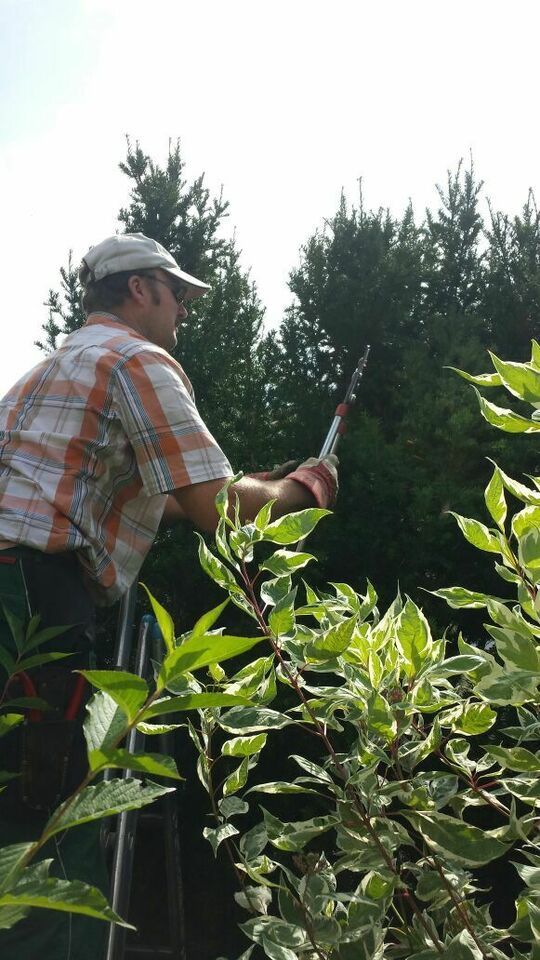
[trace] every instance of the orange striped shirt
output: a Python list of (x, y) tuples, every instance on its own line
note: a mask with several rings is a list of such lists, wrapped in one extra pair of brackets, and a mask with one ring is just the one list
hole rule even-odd
[(49, 553), (75, 551), (95, 586), (99, 602), (112, 603), (133, 583), (158, 529), (168, 493), (184, 486), (233, 475), (230, 464), (197, 412), (190, 383), (180, 365), (164, 350), (143, 338), (111, 314), (91, 314), (85, 326), (67, 337), (61, 347), (24, 376), (0, 402), (0, 548), (20, 543)]

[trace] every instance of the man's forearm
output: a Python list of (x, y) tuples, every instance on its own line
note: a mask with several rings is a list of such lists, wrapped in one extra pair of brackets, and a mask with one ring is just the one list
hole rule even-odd
[[(287, 478), (276, 480), (264, 480), (254, 477), (243, 477), (229, 488), (230, 516), (234, 513), (235, 494), (238, 497), (242, 522), (252, 521), (261, 508), (272, 499), (276, 500), (271, 514), (276, 518), (286, 513), (314, 506), (315, 502), (311, 493), (302, 484)], [(165, 510), (168, 516), (188, 519), (198, 527), (208, 532), (213, 532), (217, 526), (218, 516), (215, 505), (215, 498), (226, 481), (226, 477), (218, 480), (205, 482), (178, 489), (172, 495), (181, 513), (176, 514), (173, 508)]]
[(244, 523), (254, 519), (260, 509), (270, 500), (275, 499), (276, 501), (272, 509), (272, 515), (274, 519), (290, 512), (307, 508), (315, 505), (314, 498), (308, 489), (296, 481), (285, 478), (277, 480), (262, 480), (250, 477), (244, 477), (232, 486), (230, 493), (231, 500), (238, 493), (240, 505), (240, 514)]

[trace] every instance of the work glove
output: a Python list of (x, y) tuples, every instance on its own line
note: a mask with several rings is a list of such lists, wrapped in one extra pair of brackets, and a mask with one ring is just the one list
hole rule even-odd
[(300, 460), (290, 460), (282, 464), (274, 466), (271, 470), (248, 474), (247, 476), (263, 480), (275, 480), (282, 479), (298, 468), (301, 462)]
[(338, 458), (334, 453), (321, 458), (310, 458), (302, 463), (298, 468), (287, 474), (287, 478), (300, 483), (310, 491), (314, 498), (318, 507), (325, 508), (331, 507), (335, 502), (338, 490), (338, 476), (337, 472)]

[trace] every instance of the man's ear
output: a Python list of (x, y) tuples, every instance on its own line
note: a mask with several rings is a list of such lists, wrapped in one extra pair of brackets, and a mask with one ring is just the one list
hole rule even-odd
[(137, 303), (141, 303), (146, 299), (147, 293), (146, 289), (144, 285), (143, 278), (137, 275), (133, 275), (127, 280), (128, 289), (133, 300)]

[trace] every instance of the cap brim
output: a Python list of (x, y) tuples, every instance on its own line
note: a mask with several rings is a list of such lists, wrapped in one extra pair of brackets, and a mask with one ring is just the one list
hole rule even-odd
[(177, 267), (168, 267), (160, 266), (164, 271), (179, 279), (186, 285), (187, 289), (186, 299), (192, 299), (201, 296), (211, 289), (209, 285), (204, 283)]

